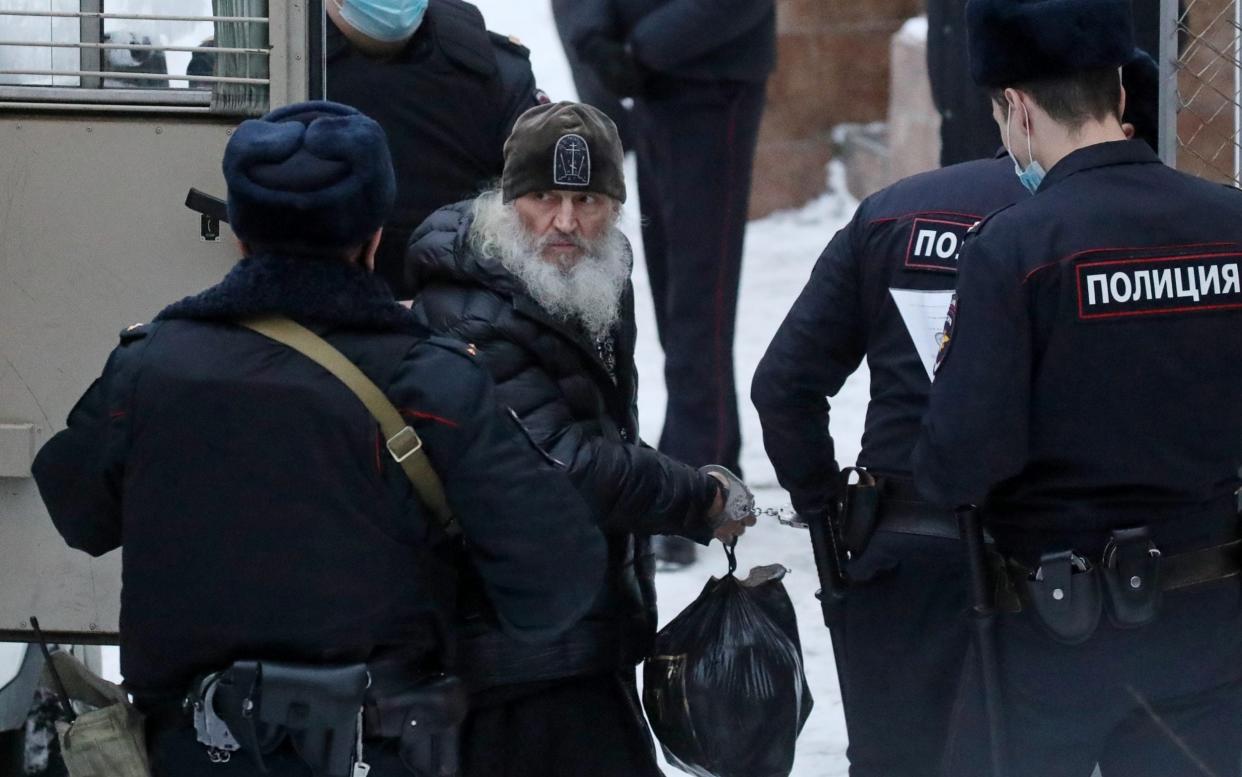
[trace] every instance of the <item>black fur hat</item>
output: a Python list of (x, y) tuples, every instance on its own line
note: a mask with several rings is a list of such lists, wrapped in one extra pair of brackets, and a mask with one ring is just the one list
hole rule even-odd
[(1121, 66), (1129, 61), (1135, 49), (1131, 0), (969, 0), (966, 9), (972, 77), (980, 86), (998, 88), (1039, 79), (1065, 76), (1086, 70)]
[(228, 189), (228, 211), (231, 228), (241, 240), (257, 245), (320, 248), (346, 248), (362, 244), (385, 222), (393, 207), (396, 191), (395, 176), (386, 137), (379, 124), (351, 107), (327, 101), (309, 101), (280, 108), (259, 119), (245, 121), (236, 129), (224, 153), (223, 170)]

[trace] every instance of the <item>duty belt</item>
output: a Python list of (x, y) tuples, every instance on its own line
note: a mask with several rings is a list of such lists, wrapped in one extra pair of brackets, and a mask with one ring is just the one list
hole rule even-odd
[(1029, 610), (1056, 640), (1076, 645), (1092, 636), (1103, 611), (1118, 628), (1136, 628), (1154, 621), (1160, 610), (1163, 594), (1242, 575), (1242, 540), (1166, 555), (1152, 541), (1147, 527), (1114, 530), (1100, 558), (1088, 558), (1069, 549), (1043, 553), (1037, 569), (995, 552), (991, 555), (996, 605), (1002, 612), (1017, 613)]
[(316, 777), (348, 777), (365, 774), (369, 768), (362, 757), (363, 740), (398, 739), (401, 761), (414, 773), (444, 776), (456, 774), (459, 729), (466, 715), (468, 699), (464, 684), (456, 677), (417, 671), (404, 661), (341, 665), (294, 664), (277, 662), (237, 661), (227, 669), (196, 680), (185, 703), (193, 711), (196, 734), (213, 762), (227, 762), (235, 750), (246, 752), (265, 773), (264, 757), (288, 741)]
[(876, 480), (879, 493), (879, 529), (900, 533), (956, 540), (960, 538), (956, 517), (953, 511), (933, 504), (922, 497), (911, 479), (897, 476), (878, 476)]
[[(1227, 543), (1177, 554), (1158, 556), (1160, 570), (1159, 589), (1163, 591), (1175, 591), (1236, 576), (1242, 575), (1242, 539)], [(1002, 562), (1013, 579), (1034, 577), (1038, 572), (1014, 559), (1008, 558)], [(1005, 611), (1020, 612), (1022, 606), (1018, 603)], [(1083, 572), (1090, 568), (1089, 562)]]

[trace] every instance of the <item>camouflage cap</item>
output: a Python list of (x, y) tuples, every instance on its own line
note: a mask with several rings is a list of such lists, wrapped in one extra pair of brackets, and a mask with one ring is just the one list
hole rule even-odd
[(502, 180), (503, 200), (509, 202), (531, 192), (558, 190), (578, 190), (606, 195), (620, 202), (625, 202), (624, 154), (616, 125), (603, 113), (590, 105), (569, 102), (535, 106), (519, 117), (504, 147), (505, 164)]

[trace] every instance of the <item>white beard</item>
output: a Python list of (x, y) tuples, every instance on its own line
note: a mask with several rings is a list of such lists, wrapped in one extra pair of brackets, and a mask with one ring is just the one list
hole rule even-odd
[(478, 196), (474, 206), (474, 220), (469, 237), (470, 246), (481, 255), (496, 259), (520, 281), (537, 304), (552, 316), (577, 324), (594, 340), (605, 336), (619, 317), (621, 297), (631, 271), (631, 264), (627, 241), (614, 222), (598, 240), (578, 241), (585, 254), (572, 267), (563, 268), (557, 263), (541, 258), (545, 240), (532, 237), (523, 226), (515, 208), (503, 202), (499, 191), (490, 191)]

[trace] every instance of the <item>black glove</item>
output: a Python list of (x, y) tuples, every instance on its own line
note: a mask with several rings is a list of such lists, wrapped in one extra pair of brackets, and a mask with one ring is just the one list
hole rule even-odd
[(640, 96), (647, 76), (644, 68), (635, 58), (628, 46), (621, 42), (597, 35), (587, 39), (578, 45), (578, 56), (595, 74), (607, 89), (619, 98)]

